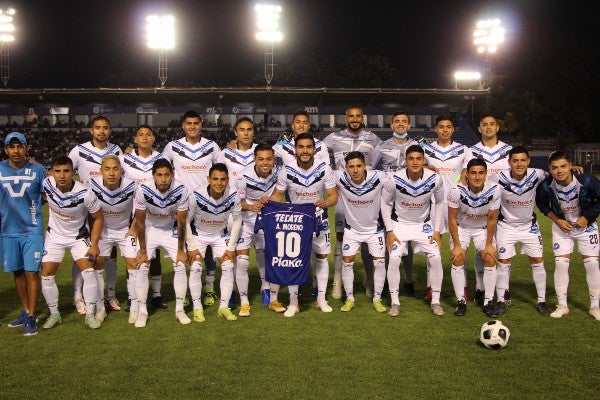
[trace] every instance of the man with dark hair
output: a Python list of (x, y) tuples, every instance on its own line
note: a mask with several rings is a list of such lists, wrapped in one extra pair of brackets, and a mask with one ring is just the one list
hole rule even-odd
[[(509, 168), (508, 161), (508, 152), (512, 147), (497, 138), (501, 127), (500, 122), (496, 117), (490, 114), (485, 114), (480, 119), (478, 130), (481, 135), (481, 141), (470, 147), (471, 155), (465, 158), (463, 168), (466, 169), (467, 164), (471, 158), (476, 158), (484, 160), (487, 165), (487, 174), (496, 173)], [(484, 305), (483, 263), (477, 252), (474, 259), (476, 283), (475, 302), (480, 305)], [(507, 285), (505, 296), (506, 303), (510, 305), (510, 295), (509, 288)]]
[[(176, 179), (186, 186), (188, 193), (192, 193), (197, 187), (205, 185), (210, 166), (217, 162), (220, 153), (220, 149), (217, 143), (202, 136), (202, 119), (196, 110), (188, 110), (182, 117), (181, 124), (185, 137), (172, 141), (165, 146), (162, 153), (163, 157), (172, 162)], [(207, 255), (204, 295), (204, 305), (212, 305), (217, 297), (214, 290), (215, 272), (216, 264), (212, 261), (210, 246)]]
[[(294, 150), (295, 138), (302, 133), (310, 133), (310, 115), (304, 110), (298, 110), (293, 114), (291, 126), (293, 137), (289, 138), (283, 138), (273, 145), (273, 149), (277, 158), (278, 165), (287, 165), (294, 162), (296, 160)], [(328, 165), (330, 165), (330, 159), (327, 147), (323, 143), (323, 142), (315, 138), (315, 145), (316, 151), (315, 156), (315, 160), (324, 162)]]
[[(121, 163), (125, 176), (135, 181), (138, 186), (143, 183), (148, 183), (152, 181), (152, 168), (155, 161), (162, 157), (160, 153), (153, 148), (156, 138), (153, 128), (145, 124), (141, 124), (135, 132), (134, 141), (136, 148), (121, 157)], [(151, 259), (149, 268), (151, 280), (152, 299), (151, 304), (155, 309), (160, 309), (169, 307), (164, 301), (161, 293), (162, 279), (162, 269), (160, 253), (157, 249), (157, 254)], [(136, 273), (136, 271), (128, 269), (128, 289), (129, 293), (135, 293), (135, 279), (129, 279), (130, 274)], [(125, 311), (130, 311), (131, 297), (128, 302), (128, 307)]]
[[(408, 131), (411, 127), (409, 113), (402, 111), (397, 111), (392, 116), (390, 126), (392, 130), (392, 137), (384, 141), (379, 148), (381, 156), (376, 168), (385, 172), (390, 176), (400, 169), (404, 167), (405, 154), (408, 147), (414, 145), (418, 145), (418, 142), (408, 136)], [(415, 292), (412, 269), (413, 265), (413, 253), (412, 242), (407, 242), (407, 254), (403, 256), (402, 262), (405, 272), (406, 279), (404, 285), (407, 296), (411, 297), (415, 297)]]
[[(91, 178), (101, 176), (100, 167), (103, 157), (109, 154), (122, 155), (121, 149), (115, 144), (109, 142), (112, 131), (110, 120), (106, 115), (94, 115), (90, 121), (90, 128), (91, 140), (87, 142), (77, 145), (69, 152), (68, 156), (73, 162), (73, 166), (79, 175), (79, 179), (83, 184), (88, 185)], [(116, 255), (117, 257), (116, 247), (112, 247), (111, 256), (107, 259), (105, 267), (106, 275), (106, 300), (110, 310), (117, 311), (121, 309), (119, 302), (116, 296), (117, 266)], [(82, 277), (79, 269), (74, 261), (72, 266), (72, 270), (74, 290), (74, 303), (79, 313), (86, 314), (85, 305), (81, 296), (82, 284)]]
[[(222, 163), (217, 163), (211, 166), (207, 180), (208, 185), (199, 186), (190, 194), (189, 203), (188, 223), (190, 230), (187, 236), (188, 258), (191, 262), (191, 267), (189, 284), (194, 312), (193, 319), (197, 322), (204, 322), (205, 318), (201, 301), (201, 294), (202, 286), (201, 281), (202, 267), (205, 260), (207, 246), (213, 247), (213, 257), (218, 259), (221, 267), (220, 294), (220, 300), (217, 315), (231, 321), (238, 319), (229, 308), (229, 303), (234, 287), (235, 274), (234, 269), (235, 251), (242, 225), (241, 205), (239, 196), (235, 190), (229, 186), (229, 172), (227, 166)], [(246, 289), (245, 298), (242, 302), (239, 315), (243, 317), (250, 317), (250, 307), (248, 302)], [(231, 228), (228, 230), (228, 223), (231, 216)]]
[(186, 264), (188, 260), (185, 247), (186, 227), (186, 222), (188, 211), (188, 192), (184, 184), (175, 179), (173, 166), (167, 159), (162, 158), (155, 161), (152, 168), (152, 181), (138, 186), (136, 190), (134, 204), (135, 214), (134, 225), (137, 231), (138, 243), (136, 293), (137, 307), (132, 303), (129, 322), (135, 321), (136, 327), (145, 327), (148, 316), (146, 305), (148, 290), (149, 254), (154, 258), (156, 249), (161, 248), (166, 252), (172, 261), (174, 270), (173, 285), (176, 299), (175, 312), (176, 319), (183, 325), (192, 323), (184, 310), (184, 301), (187, 290), (187, 283)]
[[(326, 294), (329, 272), (328, 256), (331, 250), (330, 229), (326, 210), (337, 203), (338, 196), (334, 177), (330, 167), (324, 161), (316, 162), (314, 156), (316, 151), (315, 146), (315, 141), (312, 135), (308, 133), (302, 133), (296, 137), (295, 146), (296, 162), (286, 166), (279, 175), (277, 185), (271, 196), (272, 200), (283, 202), (286, 191), (291, 203), (310, 203), (317, 207), (317, 213), (320, 235), (313, 235), (313, 250), (316, 255), (315, 272), (317, 279), (317, 301), (316, 306), (322, 311), (328, 313), (333, 310), (326, 299)], [(283, 316), (292, 317), (299, 312), (298, 299), (299, 285), (289, 285), (290, 304)]]
[(520, 251), (528, 255), (537, 294), (537, 308), (539, 313), (546, 316), (550, 314), (546, 301), (546, 273), (543, 256), (543, 245), (541, 233), (534, 210), (536, 189), (548, 174), (541, 169), (529, 168), (530, 160), (528, 150), (520, 145), (509, 150), (509, 161), (510, 169), (491, 175), (489, 179), (498, 183), (501, 188), (501, 204), (496, 235), (499, 258), (496, 289), (497, 299), (497, 310), (499, 315), (504, 314), (506, 306), (505, 293), (510, 275), (511, 263), (512, 259), (516, 254), (516, 244), (520, 243)]
[[(381, 211), (387, 232), (386, 239), (386, 246), (389, 252), (389, 260), (387, 276), (392, 305), (388, 315), (395, 317), (399, 315), (400, 304), (399, 297), (400, 271), (400, 259), (407, 251), (408, 242), (414, 243), (414, 252), (426, 254), (430, 276), (432, 292), (431, 310), (435, 316), (445, 315), (440, 303), (440, 296), (443, 277), (443, 271), (440, 251), (441, 243), (440, 231), (443, 217), (443, 199), (444, 191), (441, 177), (425, 167), (424, 151), (417, 143), (406, 148), (405, 161), (407, 167), (393, 173), (386, 182), (383, 189), (381, 201)], [(432, 202), (437, 212), (433, 212)]]
[(2, 255), (3, 271), (13, 273), (16, 291), (22, 306), (20, 316), (8, 324), (9, 328), (24, 326), (24, 336), (31, 336), (36, 335), (38, 331), (36, 310), (40, 288), (40, 270), (44, 244), (43, 229), (42, 203), (43, 183), (45, 171), (41, 165), (29, 162), (27, 141), (24, 135), (18, 132), (11, 132), (6, 137), (4, 151), (8, 158), (0, 163), (0, 202), (1, 206), (0, 217), (2, 223), (0, 227), (0, 246), (3, 250)]
[(451, 249), (450, 254), (452, 262), (451, 277), (457, 301), (457, 306), (454, 312), (455, 316), (464, 316), (466, 312), (466, 301), (464, 295), (464, 289), (466, 282), (464, 267), (466, 252), (472, 239), (476, 250), (480, 255), (484, 264), (483, 280), (485, 299), (484, 311), (490, 319), (497, 317), (496, 307), (493, 302), (497, 276), (497, 252), (495, 244), (495, 235), (500, 205), (500, 187), (496, 184), (487, 181), (487, 164), (483, 159), (475, 158), (467, 162), (466, 179), (466, 184), (459, 183), (453, 186), (448, 195), (448, 226), (451, 238)]
[(263, 304), (268, 305), (270, 309), (280, 313), (286, 310), (278, 300), (279, 285), (267, 282), (265, 278), (265, 240), (264, 231), (254, 232), (257, 215), (263, 208), (275, 188), (280, 170), (275, 164), (275, 157), (273, 148), (265, 144), (258, 144), (254, 149), (254, 163), (248, 166), (240, 172), (236, 188), (240, 198), (242, 210), (243, 226), (237, 248), (236, 282), (239, 292), (246, 292), (246, 300), (241, 294), (241, 304), (248, 300), (247, 295), (249, 283), (248, 272), (250, 247), (254, 246), (256, 263), (261, 280), (261, 295)]
[[(365, 156), (365, 162), (368, 169), (374, 169), (378, 163), (380, 155), (379, 148), (382, 142), (380, 138), (372, 132), (363, 129), (364, 119), (363, 109), (358, 106), (351, 106), (346, 109), (345, 117), (347, 128), (343, 130), (329, 134), (323, 141), (331, 155), (334, 162), (331, 167), (335, 170), (344, 170), (345, 163), (344, 156), (352, 151), (361, 151)], [(335, 221), (336, 241), (334, 249), (334, 275), (332, 297), (337, 298), (341, 297), (342, 287), (341, 277), (342, 259), (342, 246), (345, 223), (343, 208), (339, 202), (335, 211)], [(373, 297), (373, 262), (366, 246), (364, 244), (361, 248), (361, 254), (365, 268), (365, 279), (364, 284), (368, 297)]]
[[(44, 189), (48, 203), (49, 214), (47, 234), (45, 238), (44, 253), (42, 259), (41, 284), (42, 292), (50, 312), (50, 316), (43, 325), (43, 329), (50, 329), (61, 323), (61, 318), (58, 305), (59, 301), (59, 290), (55, 280), (56, 273), (63, 259), (66, 250), (69, 250), (75, 263), (81, 272), (83, 280), (82, 296), (85, 303), (86, 316), (85, 321), (90, 329), (99, 329), (102, 323), (96, 319), (96, 302), (100, 301), (98, 294), (99, 278), (94, 269), (96, 260), (100, 253), (99, 242), (103, 226), (103, 212), (96, 196), (88, 186), (73, 180), (74, 169), (72, 160), (66, 156), (59, 156), (52, 161), (50, 174), (44, 181)], [(88, 220), (92, 221), (91, 227)]]
[[(455, 131), (455, 126), (453, 118), (449, 115), (443, 114), (436, 117), (435, 124), (436, 140), (429, 144), (424, 141), (419, 144), (423, 147), (428, 168), (436, 172), (442, 178), (444, 189), (444, 215), (440, 234), (448, 233), (447, 212), (447, 197), (451, 187), (455, 185), (459, 180), (465, 163), (465, 159), (470, 159), (471, 154), (468, 147), (453, 140), (453, 135)], [(428, 277), (428, 283), (425, 298), (426, 301), (431, 302), (431, 290)], [(468, 288), (465, 286), (465, 299), (469, 301)]]
[(600, 280), (598, 226), (596, 220), (600, 214), (600, 181), (591, 174), (580, 174), (573, 171), (571, 162), (565, 151), (555, 151), (549, 158), (549, 168), (551, 176), (542, 182), (537, 188), (536, 203), (541, 212), (552, 220), (552, 228), (553, 248), (555, 259), (554, 283), (558, 304), (555, 310), (549, 315), (554, 318), (560, 318), (570, 313), (567, 301), (567, 295), (569, 283), (569, 268), (575, 242), (583, 260), (590, 299), (589, 315), (600, 322)]

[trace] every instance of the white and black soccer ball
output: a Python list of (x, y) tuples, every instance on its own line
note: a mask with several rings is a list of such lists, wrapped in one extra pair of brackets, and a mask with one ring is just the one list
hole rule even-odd
[(480, 340), (484, 346), (490, 349), (498, 350), (504, 348), (508, 343), (510, 336), (510, 332), (509, 328), (504, 325), (500, 320), (491, 320), (484, 323), (481, 328), (480, 333)]

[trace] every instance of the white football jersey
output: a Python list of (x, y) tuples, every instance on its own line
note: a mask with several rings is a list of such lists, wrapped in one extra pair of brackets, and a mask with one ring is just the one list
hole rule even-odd
[[(276, 188), (285, 192), (287, 189), (288, 198), (291, 203), (308, 203), (313, 204), (318, 200), (324, 198), (327, 189), (336, 188), (335, 177), (330, 167), (323, 162), (319, 163), (314, 163), (312, 167), (307, 170), (300, 168), (295, 160), (295, 162), (284, 167), (278, 177)], [(327, 216), (327, 210), (317, 207), (316, 211), (320, 226), (321, 231), (329, 230), (329, 226)]]
[(107, 143), (107, 146), (103, 150), (96, 147), (89, 141), (82, 144), (79, 144), (70, 151), (68, 156), (73, 162), (73, 167), (78, 173), (80, 182), (87, 184), (91, 178), (101, 175), (100, 170), (102, 158), (110, 153), (119, 156), (123, 155), (121, 150), (116, 144)]
[(314, 204), (317, 200), (323, 199), (327, 188), (328, 189), (336, 187), (335, 178), (330, 167), (323, 162), (319, 163), (315, 162), (311, 168), (306, 171), (298, 166), (297, 161), (286, 166), (278, 176), (277, 189), (287, 192), (291, 203), (307, 203)]
[(438, 174), (442, 178), (446, 197), (451, 187), (459, 181), (462, 170), (466, 160), (471, 158), (471, 153), (468, 147), (459, 143), (453, 142), (447, 147), (440, 146), (436, 140), (430, 144), (422, 144), (426, 160), (428, 164), (436, 168)]
[(550, 183), (550, 188), (556, 195), (560, 206), (564, 214), (565, 220), (572, 224), (574, 224), (581, 215), (581, 206), (579, 200), (579, 194), (581, 187), (580, 182), (573, 176), (572, 182), (566, 186), (561, 186), (554, 180)]
[(68, 192), (64, 193), (57, 189), (54, 177), (51, 176), (44, 179), (44, 191), (46, 195), (49, 209), (48, 228), (48, 232), (70, 239), (90, 238), (90, 230), (88, 222), (88, 215), (101, 210), (100, 205), (94, 193), (85, 185), (80, 182), (74, 181), (72, 189)]
[(442, 179), (439, 175), (428, 169), (424, 169), (422, 177), (414, 182), (408, 177), (406, 169), (402, 169), (393, 174), (384, 184), (381, 201), (394, 206), (394, 211), (391, 217), (393, 221), (419, 223), (431, 221), (431, 204), (433, 200), (437, 203), (443, 202), (444, 192)]
[(103, 211), (104, 222), (103, 231), (103, 236), (119, 231), (128, 230), (132, 216), (134, 195), (135, 195), (136, 183), (127, 177), (122, 177), (119, 186), (114, 190), (109, 190), (104, 186), (102, 177), (95, 177), (90, 180), (90, 187), (96, 196)]
[(228, 167), (229, 187), (235, 189), (237, 180), (239, 179), (239, 175), (242, 170), (248, 166), (254, 164), (254, 150), (257, 144), (253, 144), (250, 149), (244, 151), (227, 147), (221, 151), (218, 157), (218, 162), (224, 163)]
[(385, 179), (385, 173), (377, 170), (367, 170), (365, 180), (359, 184), (354, 184), (346, 171), (335, 171), (337, 177), (336, 181), (338, 192), (338, 201), (343, 204), (346, 223), (346, 228), (349, 228), (360, 233), (372, 233), (383, 232), (384, 228), (380, 213), (381, 209), (381, 197)]
[(365, 156), (365, 162), (369, 168), (375, 168), (380, 159), (379, 147), (383, 142), (377, 135), (370, 131), (362, 130), (357, 134), (351, 132), (346, 129), (340, 131), (331, 133), (325, 138), (323, 142), (328, 149), (333, 155), (334, 164), (332, 168), (336, 169), (343, 170), (345, 166), (345, 156), (352, 151), (361, 151)]
[(133, 151), (120, 157), (122, 167), (126, 176), (130, 179), (134, 180), (137, 184), (144, 183), (149, 183), (152, 179), (152, 168), (155, 161), (163, 156), (160, 153), (154, 150), (149, 157), (141, 157), (135, 151)]
[(404, 167), (405, 161), (406, 149), (412, 145), (418, 145), (419, 143), (413, 139), (409, 138), (403, 143), (399, 143), (394, 140), (394, 138), (390, 138), (382, 143), (379, 147), (380, 155), (380, 159), (378, 163), (377, 169), (381, 170), (387, 173), (392, 173)]
[(174, 169), (176, 179), (183, 183), (190, 193), (198, 187), (206, 185), (210, 167), (216, 162), (220, 152), (220, 149), (214, 141), (202, 138), (195, 144), (191, 144), (184, 138), (167, 143), (163, 151), (163, 157), (172, 162)]
[[(279, 165), (288, 165), (296, 161), (295, 150), (295, 137), (288, 140), (281, 140), (272, 146)], [(316, 152), (314, 156), (316, 163), (324, 162), (328, 165), (330, 165), (330, 157), (326, 145), (320, 140), (315, 138), (315, 144)]]
[(466, 158), (463, 167), (466, 168), (468, 162), (473, 158), (478, 158), (482, 159), (487, 163), (487, 174), (498, 173), (503, 170), (510, 168), (508, 161), (509, 158), (508, 153), (513, 147), (499, 140), (497, 144), (491, 148), (486, 146), (481, 141), (470, 148), (471, 156)]
[(239, 196), (236, 192), (227, 187), (221, 198), (215, 199), (208, 194), (208, 185), (204, 185), (196, 189), (189, 197), (189, 208), (188, 219), (190, 222), (192, 233), (196, 236), (207, 236), (211, 237), (224, 235), (227, 231), (227, 227), (230, 216), (235, 220), (241, 218), (241, 204)]
[(156, 187), (154, 180), (148, 183), (139, 185), (136, 190), (134, 201), (134, 206), (136, 210), (146, 210), (146, 228), (151, 227), (170, 232), (176, 237), (177, 231), (177, 211), (188, 211), (188, 192), (185, 186), (174, 178), (170, 187), (165, 193), (161, 193)]
[(536, 222), (536, 217), (534, 212), (535, 204), (536, 190), (539, 184), (546, 178), (547, 174), (545, 171), (535, 168), (528, 168), (524, 178), (518, 181), (511, 177), (510, 169), (502, 171), (498, 174), (494, 174), (489, 177), (489, 181), (497, 182), (502, 189), (501, 194), (501, 204), (499, 218), (499, 223), (505, 223), (509, 225), (524, 224), (530, 225)]
[(476, 194), (470, 191), (467, 186), (461, 184), (457, 184), (452, 187), (448, 195), (447, 202), (449, 208), (457, 208), (458, 212), (457, 221), (459, 226), (466, 228), (485, 228), (487, 224), (488, 211), (493, 210), (498, 210), (500, 206), (501, 189), (498, 185), (489, 181), (486, 181), (481, 191)]
[[(281, 171), (279, 167), (274, 167), (266, 178), (259, 177), (256, 173), (254, 163), (243, 170), (240, 174), (237, 184), (236, 189), (240, 197), (240, 201), (244, 201), (248, 204), (252, 204), (259, 200), (261, 197), (270, 196), (275, 188), (280, 171)], [(244, 225), (254, 226), (256, 219), (257, 213), (250, 211), (242, 211), (242, 216)]]

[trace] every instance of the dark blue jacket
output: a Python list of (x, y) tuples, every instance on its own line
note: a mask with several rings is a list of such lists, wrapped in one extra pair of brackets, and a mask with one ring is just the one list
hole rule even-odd
[[(600, 214), (600, 181), (591, 174), (579, 174), (572, 171), (573, 177), (578, 180), (581, 185), (578, 195), (579, 199), (579, 204), (581, 208), (581, 216), (584, 216), (588, 221), (588, 225), (594, 223)], [(550, 186), (553, 180), (551, 175), (538, 186), (536, 194), (536, 205), (545, 216), (552, 210), (561, 220), (565, 218), (556, 195)]]

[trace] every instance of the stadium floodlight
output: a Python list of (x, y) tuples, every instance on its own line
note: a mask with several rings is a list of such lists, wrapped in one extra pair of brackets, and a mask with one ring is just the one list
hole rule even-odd
[(478, 53), (485, 55), (484, 64), (484, 68), (486, 73), (485, 82), (489, 82), (492, 76), (492, 55), (496, 53), (499, 45), (503, 43), (505, 39), (505, 30), (502, 26), (501, 20), (497, 18), (495, 19), (485, 20), (481, 20), (476, 23), (476, 28), (473, 34), (473, 43), (475, 46)]
[(151, 15), (146, 18), (147, 45), (151, 49), (159, 51), (159, 66), (158, 73), (161, 84), (163, 88), (167, 79), (168, 66), (167, 65), (167, 52), (175, 47), (175, 18), (171, 15)]
[(256, 4), (255, 9), (257, 20), (257, 28), (256, 39), (265, 43), (265, 77), (267, 85), (269, 88), (274, 74), (274, 62), (273, 55), (274, 43), (283, 40), (283, 35), (279, 30), (279, 22), (282, 9), (281, 5), (269, 4)]
[(13, 23), (16, 12), (12, 7), (7, 9), (0, 9), (0, 75), (4, 86), (6, 86), (10, 77), (10, 71), (9, 56), (10, 44), (15, 41), (15, 27)]
[(477, 71), (456, 71), (454, 75), (455, 81), (455, 89), (458, 89), (458, 85), (459, 81), (465, 81), (478, 82), (478, 85), (480, 89), (481, 87), (481, 73)]

